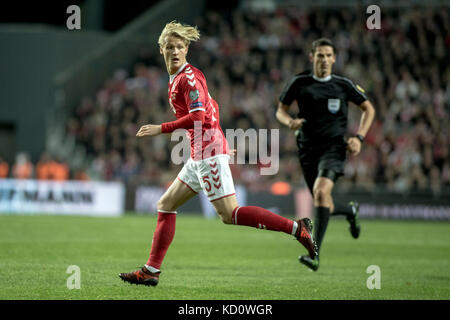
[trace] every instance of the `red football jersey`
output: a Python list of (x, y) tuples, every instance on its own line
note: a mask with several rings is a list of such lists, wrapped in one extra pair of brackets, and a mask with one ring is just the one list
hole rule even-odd
[(200, 111), (204, 111), (205, 115), (203, 125), (199, 124), (192, 129), (188, 129), (191, 146), (191, 158), (194, 160), (202, 160), (216, 155), (228, 153), (228, 144), (219, 123), (219, 108), (217, 103), (209, 94), (205, 77), (200, 70), (187, 63), (174, 74), (170, 76), (168, 95), (170, 105), (177, 119), (187, 115), (191, 112)]

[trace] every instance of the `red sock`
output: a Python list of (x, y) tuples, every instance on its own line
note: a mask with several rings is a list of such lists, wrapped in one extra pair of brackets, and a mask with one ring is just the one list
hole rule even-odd
[(294, 221), (281, 216), (263, 208), (255, 206), (246, 206), (244, 207), (237, 207), (233, 210), (232, 217), (232, 223), (236, 225), (243, 225), (256, 228), (276, 231), (280, 231), (291, 235), (293, 231)]
[(146, 265), (159, 269), (160, 269), (162, 263), (168, 249), (174, 237), (175, 231), (176, 213), (158, 212), (158, 217), (157, 222), (156, 229), (153, 235), (152, 245), (150, 255)]

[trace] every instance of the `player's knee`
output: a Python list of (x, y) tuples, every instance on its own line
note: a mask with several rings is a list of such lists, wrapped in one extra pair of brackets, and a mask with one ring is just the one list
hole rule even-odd
[(317, 203), (326, 204), (324, 203), (328, 202), (330, 195), (328, 191), (324, 188), (320, 187), (316, 187), (313, 191), (314, 197), (314, 201)]
[(157, 205), (157, 210), (172, 211), (176, 210), (176, 208), (174, 208), (172, 204), (169, 203), (166, 199), (162, 198), (158, 200)]

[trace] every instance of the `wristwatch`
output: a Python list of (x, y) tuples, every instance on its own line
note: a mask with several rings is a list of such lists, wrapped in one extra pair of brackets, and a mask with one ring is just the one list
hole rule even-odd
[(360, 140), (361, 143), (365, 142), (364, 141), (364, 136), (357, 134), (354, 136), (359, 140)]

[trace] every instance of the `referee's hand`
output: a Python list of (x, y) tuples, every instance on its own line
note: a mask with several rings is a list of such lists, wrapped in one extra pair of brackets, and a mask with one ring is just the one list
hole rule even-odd
[(297, 118), (289, 121), (289, 126), (288, 124), (289, 129), (293, 130), (297, 130), (301, 128), (306, 121), (304, 118)]
[(347, 140), (347, 149), (351, 154), (355, 156), (359, 154), (361, 150), (361, 142), (358, 138), (354, 137), (352, 137)]

